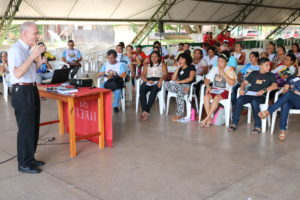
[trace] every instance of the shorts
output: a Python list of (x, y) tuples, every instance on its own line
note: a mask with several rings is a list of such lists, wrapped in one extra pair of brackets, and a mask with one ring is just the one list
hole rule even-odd
[[(222, 99), (228, 99), (229, 91), (228, 90), (224, 90), (224, 92), (219, 95), (222, 97)], [(211, 95), (213, 99), (216, 95), (217, 95), (219, 94), (213, 94), (209, 93), (209, 95)]]

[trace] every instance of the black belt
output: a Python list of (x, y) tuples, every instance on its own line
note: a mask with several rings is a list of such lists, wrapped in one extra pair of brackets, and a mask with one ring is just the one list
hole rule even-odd
[(36, 82), (32, 82), (34, 83), (18, 83), (12, 85), (14, 86), (36, 86), (37, 85)]

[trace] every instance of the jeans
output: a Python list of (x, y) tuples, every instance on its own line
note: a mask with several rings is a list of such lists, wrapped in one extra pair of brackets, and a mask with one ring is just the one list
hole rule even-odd
[(258, 115), (258, 114), (260, 111), (260, 104), (264, 103), (265, 99), (265, 97), (263, 96), (253, 96), (243, 95), (245, 96), (241, 96), (237, 99), (235, 107), (235, 111), (233, 113), (233, 124), (237, 126), (239, 122), (240, 118), (240, 114), (244, 104), (250, 103), (252, 108), (253, 113), (255, 122), (255, 128), (261, 128), (261, 120)]
[(237, 99), (237, 92), (241, 85), (239, 82), (238, 84), (237, 84), (232, 88), (231, 99), (232, 104), (233, 108), (235, 107)]
[(71, 77), (72, 78), (74, 78), (78, 71), (81, 66), (81, 64), (77, 65), (70, 65), (71, 73), (70, 71)]
[(270, 114), (277, 110), (277, 109), (281, 107), (280, 120), (280, 130), (287, 130), (287, 128), (289, 112), (290, 109), (300, 109), (300, 96), (293, 93), (294, 92), (289, 91), (279, 98), (273, 105), (268, 108), (268, 110)]
[[(152, 106), (154, 102), (158, 92), (160, 91), (160, 89), (157, 85), (149, 86), (144, 82), (141, 86), (140, 89), (140, 98), (142, 110), (144, 113), (144, 111), (149, 113)], [(147, 103), (147, 94), (150, 90), (150, 93), (149, 98)]]
[[(113, 92), (113, 108), (117, 108), (119, 107), (119, 103), (121, 98), (122, 93), (122, 89), (118, 89), (114, 91)], [(101, 83), (100, 87), (103, 88), (104, 88), (104, 86), (105, 82), (104, 82), (102, 83)]]
[(37, 81), (36, 82), (40, 84), (43, 80), (52, 79), (54, 72), (50, 72), (46, 73), (37, 73)]

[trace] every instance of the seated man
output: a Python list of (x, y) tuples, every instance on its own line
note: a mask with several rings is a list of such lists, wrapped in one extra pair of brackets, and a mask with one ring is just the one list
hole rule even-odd
[(130, 71), (133, 78), (135, 75), (135, 70), (133, 68), (133, 64), (132, 66), (131, 61), (129, 57), (123, 54), (123, 48), (120, 44), (116, 46), (116, 50), (117, 56), (116, 58), (117, 62), (120, 62), (124, 64), (125, 71), (128, 76), (130, 73)]
[[(159, 48), (161, 52), (159, 52), (165, 60), (166, 59), (169, 57), (169, 54), (167, 50), (164, 46), (161, 46), (161, 43), (159, 41), (155, 41), (153, 44), (153, 48), (158, 47)], [(152, 54), (153, 49), (151, 52)]]
[[(265, 99), (265, 96), (268, 91), (272, 91), (278, 88), (276, 81), (276, 78), (274, 74), (270, 72), (270, 62), (268, 58), (262, 58), (258, 60), (259, 71), (254, 71), (250, 73), (242, 83), (240, 87), (240, 96), (236, 102), (235, 110), (233, 113), (233, 121), (228, 130), (233, 132), (237, 129), (239, 121), (242, 108), (244, 104), (251, 103), (251, 105), (255, 122), (254, 127), (251, 133), (253, 134), (257, 134), (261, 133), (261, 120), (258, 115), (260, 111), (260, 104), (264, 103)], [(251, 84), (248, 90), (249, 94), (245, 92), (245, 87), (249, 84)]]
[(68, 44), (69, 49), (65, 50), (64, 51), (62, 56), (62, 60), (63, 62), (67, 62), (69, 64), (72, 71), (71, 72), (71, 78), (74, 78), (78, 71), (81, 66), (80, 61), (81, 63), (82, 59), (80, 51), (76, 49), (74, 49), (74, 41), (69, 39)]
[[(98, 77), (103, 76), (105, 77), (104, 80), (105, 81), (102, 85), (101, 83), (101, 88), (105, 88), (105, 84), (109, 79), (121, 77), (122, 79), (126, 77), (125, 67), (123, 63), (119, 62), (117, 62), (117, 52), (114, 50), (109, 50), (107, 53), (107, 61), (102, 67), (100, 70), (100, 74), (99, 72)], [(119, 112), (118, 106), (119, 108), (119, 102), (121, 98), (122, 89), (120, 88), (113, 90), (114, 95), (113, 102), (114, 113), (115, 112)]]

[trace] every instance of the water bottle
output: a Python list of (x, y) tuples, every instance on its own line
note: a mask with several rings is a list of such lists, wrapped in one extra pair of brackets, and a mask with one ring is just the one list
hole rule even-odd
[(190, 115), (191, 121), (195, 121), (196, 113), (195, 109), (193, 107), (191, 110), (191, 117)]

